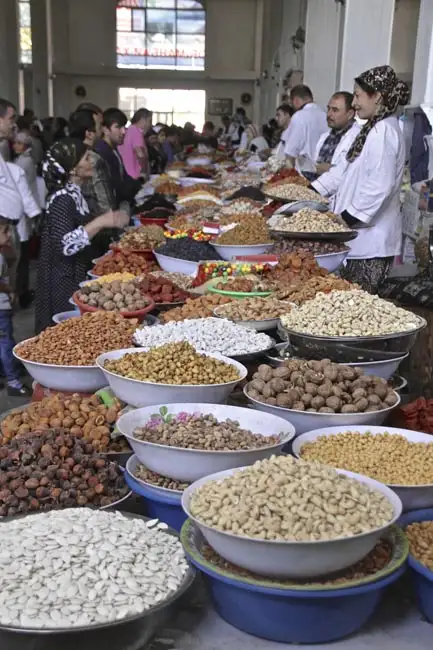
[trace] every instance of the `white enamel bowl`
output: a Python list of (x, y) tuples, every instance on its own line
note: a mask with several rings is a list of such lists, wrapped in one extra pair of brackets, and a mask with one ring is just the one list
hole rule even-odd
[(216, 353), (201, 353), (224, 362), (235, 367), (239, 373), (239, 379), (227, 383), (204, 385), (183, 385), (159, 384), (126, 378), (105, 369), (104, 365), (105, 361), (119, 359), (127, 353), (135, 353), (146, 352), (150, 348), (138, 348), (134, 347), (105, 353), (96, 358), (96, 364), (105, 376), (105, 381), (103, 385), (109, 384), (115, 395), (122, 401), (136, 408), (160, 404), (182, 403), (194, 403), (198, 402), (218, 404), (225, 401), (236, 385), (247, 376), (247, 369), (237, 361)]
[(401, 516), (402, 506), (400, 499), (391, 489), (376, 481), (367, 477), (349, 472), (338, 470), (338, 473), (351, 477), (383, 494), (393, 506), (394, 516), (386, 525), (363, 534), (333, 540), (306, 542), (269, 541), (239, 536), (212, 528), (194, 517), (190, 510), (191, 498), (197, 489), (208, 482), (221, 480), (240, 470), (232, 469), (205, 477), (195, 482), (184, 491), (182, 498), (182, 507), (187, 515), (199, 529), (210, 546), (222, 557), (235, 565), (261, 575), (287, 579), (304, 579), (313, 578), (339, 571), (357, 562), (367, 555), (392, 524)]
[[(22, 363), (31, 377), (38, 383), (47, 388), (60, 391), (90, 393), (100, 389), (107, 385), (104, 375), (97, 365), (87, 366), (74, 366), (47, 364), (26, 360), (19, 356), (19, 346), (27, 341), (23, 341), (14, 347), (13, 352), (14, 356)], [(27, 339), (28, 342), (33, 339)]]
[(280, 453), (283, 446), (295, 437), (295, 429), (290, 423), (276, 416), (259, 413), (250, 409), (232, 406), (196, 403), (186, 404), (167, 404), (168, 414), (176, 415), (183, 412), (213, 415), (219, 421), (230, 419), (239, 422), (241, 428), (267, 436), (282, 435), (279, 443), (251, 450), (227, 451), (212, 451), (175, 447), (143, 441), (134, 437), (134, 430), (145, 425), (163, 404), (139, 409), (121, 416), (117, 422), (117, 428), (125, 436), (137, 457), (149, 470), (170, 478), (184, 482), (193, 482), (207, 475), (236, 467), (250, 465), (257, 461)]
[[(407, 358), (409, 353), (404, 354), (404, 355), (384, 360), (367, 362), (349, 363), (342, 363), (341, 365), (361, 368), (366, 375), (373, 375), (388, 380), (396, 373), (401, 363)], [(271, 366), (276, 367), (283, 365), (285, 360), (282, 358), (268, 354), (266, 356), (268, 362)], [(275, 345), (275, 349), (281, 350), (288, 346), (290, 347), (288, 343), (279, 343)]]
[(271, 250), (275, 243), (273, 243), (250, 245), (221, 245), (210, 242), (222, 259), (228, 261), (232, 260), (234, 257), (264, 254)]
[(249, 396), (245, 386), (244, 393), (253, 408), (263, 412), (272, 414), (286, 419), (294, 425), (297, 435), (314, 430), (334, 426), (339, 426), (356, 427), (364, 425), (381, 425), (394, 409), (399, 406), (401, 399), (399, 394), (395, 393), (397, 400), (396, 404), (380, 411), (361, 413), (318, 413), (302, 411), (269, 405), (261, 402)]
[[(340, 426), (314, 430), (299, 436), (293, 443), (292, 451), (296, 457), (300, 457), (302, 447), (305, 443), (314, 441), (321, 436), (329, 436), (333, 434), (344, 433), (351, 431), (361, 433), (369, 432), (373, 435), (377, 435), (385, 432), (392, 435), (399, 435), (404, 437), (411, 442), (427, 444), (433, 444), (433, 436), (424, 433), (408, 430), (390, 427), (364, 426), (351, 427), (347, 426)], [(388, 484), (388, 486), (398, 495), (402, 502), (404, 511), (433, 507), (433, 475), (431, 484), (421, 485), (400, 485)], [(388, 462), (392, 463), (392, 457), (390, 457)]]
[(159, 254), (155, 251), (153, 251), (158, 263), (162, 270), (169, 272), (175, 272), (193, 276), (197, 274), (198, 266), (197, 262), (190, 261)]
[(81, 316), (81, 314), (78, 309), (74, 310), (68, 311), (58, 313), (54, 315), (52, 319), (55, 324), (58, 324), (72, 318)]
[(315, 255), (315, 258), (319, 266), (331, 272), (335, 272), (343, 263), (347, 257), (350, 251), (348, 250), (346, 251), (326, 254), (320, 255)]

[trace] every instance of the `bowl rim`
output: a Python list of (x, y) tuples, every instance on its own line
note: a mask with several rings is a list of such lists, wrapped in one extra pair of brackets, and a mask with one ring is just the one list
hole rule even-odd
[[(292, 430), (282, 435), (280, 442), (265, 446), (239, 450), (206, 450), (197, 448), (181, 447), (166, 445), (159, 443), (155, 443), (137, 438), (132, 434), (124, 433), (119, 427), (119, 422), (122, 417), (127, 417), (128, 412), (118, 418), (116, 424), (122, 434), (127, 440), (131, 439), (141, 444), (161, 449), (185, 452), (191, 452), (215, 456), (224, 454), (228, 455), (235, 454), (245, 454), (259, 451), (272, 449), (294, 440), (296, 433), (296, 429), (292, 423), (282, 419), (281, 427), (285, 422), (285, 426), (289, 425)], [(250, 412), (250, 409), (245, 409), (245, 407), (241, 407), (229, 405), (218, 405), (226, 409), (244, 409)], [(195, 406), (209, 407), (214, 406), (212, 404), (198, 403)], [(168, 410), (170, 407), (182, 405), (181, 403), (166, 404)], [(191, 404), (184, 403), (186, 412)], [(279, 417), (266, 413), (263, 415), (268, 415), (272, 417)], [(136, 409), (130, 413), (135, 413), (141, 409)], [(144, 409), (150, 408), (148, 407), (141, 407)], [(228, 413), (226, 419), (230, 418)], [(155, 405), (156, 410), (159, 405)]]
[(227, 248), (231, 249), (236, 248), (240, 248), (244, 249), (249, 248), (256, 248), (260, 247), (267, 246), (270, 248), (274, 246), (275, 242), (270, 242), (258, 244), (244, 245), (234, 245), (216, 244), (211, 241), (209, 242), (213, 247), (218, 248)]
[(189, 537), (193, 533), (203, 536), (203, 534), (192, 520), (187, 519), (182, 526), (180, 537), (187, 556), (200, 570), (208, 574), (212, 579), (216, 579), (230, 585), (236, 584), (238, 588), (264, 594), (290, 597), (311, 598), (342, 597), (346, 595), (358, 595), (360, 589), (373, 588), (375, 584), (389, 579), (399, 572), (402, 573), (405, 569), (404, 565), (409, 556), (409, 543), (404, 533), (398, 525), (393, 524), (383, 537), (386, 538), (392, 536), (396, 539), (393, 548), (394, 553), (397, 545), (401, 545), (401, 556), (392, 558), (383, 569), (370, 576), (355, 580), (350, 584), (345, 583), (329, 584), (314, 583), (313, 579), (304, 585), (289, 584), (285, 587), (283, 579), (279, 580), (258, 576), (263, 584), (258, 584), (258, 580), (241, 575), (234, 575), (227, 569), (217, 567), (203, 557), (199, 549), (192, 547)]
[[(190, 511), (190, 501), (194, 492), (197, 488), (193, 488), (196, 483), (201, 482), (201, 486), (207, 483), (218, 481), (228, 477), (235, 472), (241, 472), (251, 468), (251, 466), (244, 466), (218, 472), (207, 476), (192, 483), (182, 494), (182, 507), (187, 515), (195, 524), (199, 528), (204, 528), (212, 533), (221, 534), (223, 537), (238, 540), (245, 542), (268, 544), (272, 547), (279, 546), (299, 546), (318, 547), (318, 545), (325, 545), (360, 539), (375, 533), (386, 530), (397, 522), (401, 515), (403, 510), (403, 506), (400, 497), (389, 487), (370, 477), (345, 470), (335, 468), (331, 468), (336, 472), (354, 480), (367, 486), (372, 490), (381, 493), (387, 500), (394, 510), (394, 514), (391, 520), (387, 523), (366, 532), (359, 533), (355, 535), (322, 540), (307, 541), (289, 540), (268, 540), (238, 535), (212, 527), (196, 518)], [(359, 479), (367, 479), (367, 481), (363, 481)], [(394, 508), (393, 499), (396, 505)]]
[(188, 260), (185, 260), (181, 258), (177, 258), (159, 253), (158, 253), (156, 249), (153, 249), (153, 252), (156, 257), (161, 257), (166, 259), (173, 260), (194, 265), (197, 266), (201, 263)]
[[(133, 318), (148, 314), (155, 308), (155, 302), (149, 294), (143, 294), (143, 297), (149, 300), (147, 307), (140, 310), (131, 311), (125, 312), (121, 312), (117, 310), (111, 310), (126, 318)], [(72, 298), (77, 306), (85, 311), (91, 312), (106, 311), (102, 308), (94, 307), (86, 304), (81, 301), (77, 298), (77, 294), (81, 292), (78, 290), (73, 293)]]
[[(383, 364), (390, 363), (397, 361), (401, 362), (407, 358), (411, 353), (407, 352), (395, 358), (365, 362), (367, 361), (353, 362), (337, 362), (336, 361), (337, 365), (353, 367), (363, 367), (369, 365), (379, 366)], [(283, 342), (274, 344), (274, 348), (278, 350), (283, 349), (282, 346), (290, 347), (290, 342), (287, 341)], [(267, 355), (270, 359), (278, 361), (284, 361), (284, 359), (280, 357), (276, 357), (269, 355)], [(291, 357), (286, 360), (293, 359), (297, 357)]]
[(184, 490), (176, 490), (168, 488), (164, 488), (160, 486), (147, 482), (133, 474), (131, 466), (135, 460), (138, 467), (139, 466), (146, 466), (140, 460), (137, 455), (133, 453), (128, 460), (125, 466), (125, 471), (127, 475), (146, 489), (152, 489), (164, 491), (161, 496), (171, 497), (169, 496), (178, 496), (180, 497)]
[(362, 342), (375, 341), (398, 338), (416, 334), (423, 330), (427, 325), (426, 319), (416, 313), (415, 315), (421, 323), (415, 328), (401, 332), (369, 336), (333, 336), (315, 335), (304, 332), (299, 332), (288, 328), (281, 323), (281, 326), (287, 335), (302, 337), (309, 340), (316, 340), (320, 342), (342, 343), (346, 342)]
[(349, 254), (350, 250), (349, 248), (347, 251), (339, 251), (331, 253), (320, 254), (314, 255), (315, 259), (320, 258), (329, 258), (329, 257), (345, 255), (346, 256)]
[[(367, 434), (371, 428), (383, 428), (382, 432), (371, 433), (374, 435), (380, 435), (380, 433), (392, 435), (399, 435), (405, 438), (410, 442), (417, 444), (429, 444), (433, 445), (433, 437), (429, 434), (423, 432), (400, 429), (396, 427), (388, 427), (380, 425), (348, 425), (345, 429), (344, 433), (349, 434), (356, 433)], [(326, 427), (322, 429), (317, 429), (302, 433), (297, 437), (296, 446), (301, 443), (302, 437), (321, 431), (321, 435), (328, 438), (332, 435), (340, 435), (343, 431), (334, 431), (341, 426), (345, 425), (338, 425), (335, 427)], [(428, 484), (404, 484), (382, 483), (392, 489), (404, 490), (407, 489), (417, 489), (433, 488), (433, 482)], [(403, 432), (410, 433), (416, 433), (426, 437), (426, 440), (412, 441), (407, 438)], [(297, 452), (292, 449), (292, 453), (296, 458), (303, 459), (300, 454), (302, 447)], [(359, 431), (351, 430), (351, 426), (361, 429), (366, 429), (366, 431)], [(335, 469), (334, 465), (326, 465)], [(317, 462), (322, 463), (319, 459)], [(334, 430), (331, 433), (330, 429)], [(377, 481), (379, 479), (373, 479)]]
[(14, 357), (24, 364), (31, 364), (45, 368), (49, 368), (75, 370), (93, 370), (100, 369), (96, 364), (92, 365), (64, 365), (50, 364), (29, 360), (19, 356), (17, 349), (18, 348), (25, 343), (29, 342), (38, 338), (38, 335), (21, 341), (14, 346), (12, 350)]
[[(177, 591), (164, 601), (138, 614), (134, 614), (125, 618), (104, 623), (98, 623), (93, 625), (65, 627), (51, 627), (37, 628), (7, 625), (0, 625), (0, 631), (9, 631), (17, 633), (31, 633), (41, 637), (61, 634), (86, 632), (100, 630), (134, 621), (148, 616), (169, 606), (175, 602), (187, 591), (194, 581), (196, 571), (189, 563), (182, 581)], [(147, 521), (152, 521), (152, 519), (135, 513), (121, 512), (122, 515), (128, 519), (133, 519), (138, 518)], [(168, 528), (161, 531), (181, 540), (179, 534), (172, 528), (168, 526)], [(13, 518), (8, 518), (3, 523), (0, 518), (0, 525), (8, 523)], [(39, 513), (34, 513), (29, 513), (29, 516)], [(131, 489), (127, 496), (132, 494)]]
[(200, 350), (196, 350), (198, 354), (203, 354), (206, 356), (210, 356), (224, 362), (229, 365), (235, 366), (241, 376), (238, 379), (227, 382), (216, 384), (167, 384), (151, 382), (129, 378), (105, 369), (101, 362), (101, 357), (112, 352), (124, 352), (123, 356), (128, 353), (138, 353), (149, 352), (150, 347), (136, 347), (132, 348), (126, 348), (118, 350), (107, 351), (98, 356), (96, 360), (96, 367), (105, 373), (120, 379), (129, 381), (139, 385), (145, 385), (154, 387), (175, 388), (179, 389), (186, 388), (216, 388), (222, 386), (226, 386), (238, 383), (247, 377), (248, 372), (247, 368), (240, 363), (227, 356), (215, 353), (204, 352)]
[[(247, 390), (248, 386), (252, 382), (248, 382), (243, 388), (243, 392), (246, 397), (254, 403), (263, 405), (273, 409), (278, 409), (285, 412), (290, 412), (298, 415), (329, 417), (355, 415), (359, 416), (366, 415), (366, 412), (349, 414), (345, 413), (325, 413), (302, 411), (274, 405), (270, 405), (255, 399), (248, 395)], [(401, 401), (401, 397), (397, 391), (393, 390), (393, 393), (397, 396), (398, 400), (394, 405), (378, 411), (368, 412), (372, 415), (390, 412), (399, 406)], [(355, 425), (347, 425), (350, 426), (357, 426)]]

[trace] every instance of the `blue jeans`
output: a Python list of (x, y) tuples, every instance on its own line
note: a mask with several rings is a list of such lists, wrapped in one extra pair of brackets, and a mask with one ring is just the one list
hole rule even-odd
[(19, 373), (17, 363), (12, 353), (12, 350), (15, 344), (13, 333), (12, 310), (0, 310), (0, 358), (4, 373), (8, 382), (19, 380)]

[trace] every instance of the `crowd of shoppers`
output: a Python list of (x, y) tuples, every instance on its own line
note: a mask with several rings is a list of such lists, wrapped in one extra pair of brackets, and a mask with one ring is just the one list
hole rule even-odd
[(388, 65), (364, 72), (355, 80), (354, 93), (343, 91), (332, 94), (325, 112), (314, 100), (312, 91), (304, 85), (294, 87), (268, 123), (259, 127), (250, 121), (244, 108), (238, 108), (233, 116), (222, 116), (220, 127), (207, 120), (200, 133), (189, 121), (181, 128), (152, 122), (152, 112), (142, 107), (132, 116), (129, 126), (127, 116), (116, 107), (103, 110), (92, 103), (83, 103), (66, 119), (49, 118), (39, 121), (30, 109), (17, 117), (15, 105), (0, 98), (0, 358), (10, 395), (25, 395), (27, 390), (22, 383), (12, 355), (13, 340), (12, 313), (17, 300), (22, 308), (28, 306), (34, 298), (29, 286), (30, 239), (36, 230), (40, 238), (36, 298), (36, 333), (51, 325), (53, 314), (69, 310), (69, 298), (85, 278), (92, 259), (104, 253), (113, 239), (129, 223), (135, 198), (151, 175), (163, 173), (166, 167), (197, 145), (223, 148), (234, 155), (236, 161), (253, 154), (264, 160), (272, 155), (295, 167), (311, 181), (310, 187), (330, 200), (331, 208), (342, 216), (351, 227), (360, 231), (352, 243), (347, 265), (340, 273), (373, 293), (386, 277), (401, 246), (402, 227), (399, 198), (405, 160), (403, 139), (396, 116), (399, 107), (408, 100), (408, 90)]

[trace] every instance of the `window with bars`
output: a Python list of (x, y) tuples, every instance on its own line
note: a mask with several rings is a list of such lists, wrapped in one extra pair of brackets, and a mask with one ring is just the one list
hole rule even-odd
[(192, 70), (205, 70), (205, 37), (206, 15), (201, 0), (120, 0), (117, 4), (117, 66), (122, 68)]
[(32, 64), (32, 38), (31, 21), (30, 0), (18, 0), (18, 14), (19, 36), (19, 47), (20, 63), (25, 64)]

